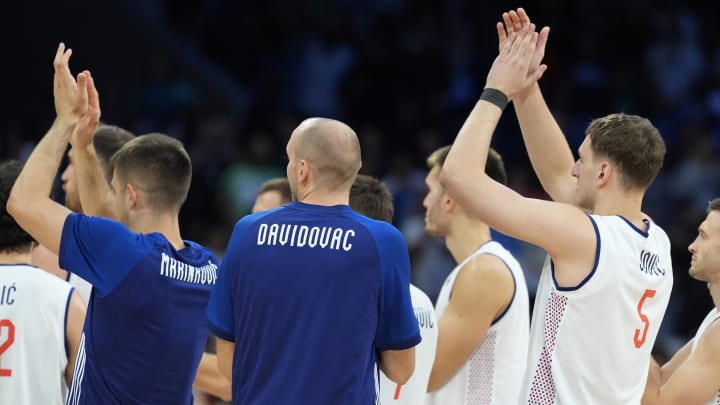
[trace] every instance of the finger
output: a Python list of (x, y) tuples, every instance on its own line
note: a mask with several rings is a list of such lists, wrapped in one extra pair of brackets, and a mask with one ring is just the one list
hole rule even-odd
[(547, 70), (547, 65), (543, 64), (542, 64), (540, 65), (539, 65), (534, 74), (534, 78), (531, 80), (535, 81), (539, 80), (544, 74)]
[(507, 40), (507, 35), (504, 24), (502, 22), (498, 22), (496, 25), (498, 36), (499, 41), (502, 45), (503, 42)]
[(509, 12), (510, 18), (514, 27), (515, 31), (519, 31), (521, 30), (523, 25), (521, 20), (519, 16), (515, 10), (512, 10)]
[(508, 38), (503, 45), (501, 51), (500, 50), (500, 55), (509, 55), (518, 36), (518, 32), (511, 32)]
[(55, 55), (53, 63), (56, 68), (60, 62), (61, 64), (62, 56), (63, 55), (65, 50), (65, 46), (63, 42), (60, 42), (56, 51), (56, 55)]
[(503, 21), (508, 34), (509, 34), (516, 31), (514, 28), (514, 24), (512, 21), (508, 12), (504, 12), (502, 15)]
[(86, 106), (88, 101), (87, 79), (88, 75), (88, 71), (84, 71), (79, 73), (77, 77), (77, 92), (78, 98), (77, 102), (82, 106)]
[(88, 72), (87, 82), (88, 100), (88, 105), (89, 111), (92, 110), (96, 115), (99, 120), (100, 112), (99, 94), (95, 86), (93, 76)]
[(517, 9), (517, 13), (520, 19), (521, 24), (528, 24), (530, 23), (530, 19), (524, 8), (520, 7)]
[(536, 47), (536, 49), (541, 50), (543, 54), (544, 54), (548, 38), (549, 37), (550, 27), (546, 26), (545, 26), (540, 31)]

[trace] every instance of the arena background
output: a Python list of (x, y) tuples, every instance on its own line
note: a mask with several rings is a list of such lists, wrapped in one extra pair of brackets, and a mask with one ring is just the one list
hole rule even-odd
[[(221, 254), (235, 220), (248, 212), (260, 181), (284, 174), (286, 141), (293, 127), (307, 116), (327, 116), (344, 120), (358, 132), (363, 146), (364, 173), (382, 177), (391, 187), (397, 204), (395, 223), (406, 236), (412, 253), (414, 281), (434, 299), (452, 263), (441, 240), (423, 235), (424, 159), (434, 148), (450, 143), (482, 89), (487, 71), (498, 49), (494, 23), (516, 3), (460, 0), (346, 0), (342, 1), (120, 0), (99, 2), (80, 0), (72, 2), (4, 2), (2, 14), (3, 90), (0, 99), (0, 158), (25, 158), (53, 120), (52, 59), (59, 40), (73, 48), (72, 70), (91, 69), (101, 94), (103, 120), (138, 133), (165, 132), (183, 141), (194, 159), (194, 176), (191, 194), (182, 213), (183, 236), (209, 245)], [(689, 279), (687, 245), (693, 240), (709, 199), (719, 195), (720, 101), (720, 33), (715, 5), (702, 1), (543, 0), (523, 4), (535, 23), (552, 26), (545, 60), (549, 67), (540, 85), (573, 150), (578, 147), (589, 119), (619, 111), (647, 116), (659, 127), (669, 147), (664, 169), (646, 197), (645, 209), (671, 236), (676, 286), (657, 346), (661, 352), (673, 353), (695, 330), (712, 305), (705, 284)], [(510, 185), (522, 194), (546, 199), (529, 166), (512, 108), (507, 109), (492, 145), (503, 154), (510, 176)], [(525, 266), (532, 291), (544, 255), (537, 247), (506, 239)]]

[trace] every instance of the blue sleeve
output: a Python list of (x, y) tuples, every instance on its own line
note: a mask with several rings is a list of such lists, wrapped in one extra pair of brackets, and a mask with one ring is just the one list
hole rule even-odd
[(234, 316), (233, 285), (232, 279), (233, 271), (237, 271), (235, 264), (237, 259), (243, 252), (240, 251), (239, 242), (242, 239), (249, 222), (241, 220), (236, 225), (228, 244), (222, 261), (218, 271), (218, 279), (212, 291), (206, 312), (211, 332), (217, 336), (227, 341), (234, 342), (235, 321)]
[(421, 339), (419, 326), (413, 310), (410, 295), (410, 264), (407, 247), (404, 239), (398, 230), (388, 224), (389, 230), (376, 235), (381, 263), (381, 273), (380, 310), (379, 323), (375, 338), (375, 346), (381, 350), (403, 350), (417, 345)]
[(105, 296), (113, 290), (146, 254), (146, 250), (143, 246), (141, 235), (132, 232), (123, 224), (106, 218), (92, 217), (77, 213), (68, 216), (64, 224), (61, 239), (59, 255), (59, 267), (78, 275), (92, 284), (98, 296)]

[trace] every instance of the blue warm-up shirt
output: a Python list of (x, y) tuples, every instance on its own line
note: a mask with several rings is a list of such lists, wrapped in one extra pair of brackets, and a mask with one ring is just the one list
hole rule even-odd
[(420, 340), (419, 328), (410, 302), (409, 285), (410, 267), (406, 243), (398, 230), (389, 224), (359, 215), (346, 205), (320, 206), (295, 202), (283, 207), (245, 217), (237, 223), (230, 240), (208, 308), (209, 327), (218, 337), (235, 343), (233, 366), (233, 402), (237, 404), (375, 404), (374, 365), (377, 359), (377, 350), (400, 350), (415, 346)]
[(61, 267), (79, 275), (93, 285), (72, 383), (68, 396), (67, 404), (192, 404), (192, 382), (209, 333), (205, 311), (211, 290), (217, 279), (218, 260), (209, 249), (185, 240), (186, 247), (178, 251), (160, 233), (144, 234), (133, 233), (123, 224), (107, 219), (71, 213), (65, 221), (60, 246), (59, 263)]

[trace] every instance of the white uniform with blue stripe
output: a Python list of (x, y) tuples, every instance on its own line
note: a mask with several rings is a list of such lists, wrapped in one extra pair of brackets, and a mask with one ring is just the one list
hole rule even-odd
[(512, 404), (517, 400), (525, 370), (529, 330), (529, 303), (527, 286), (521, 266), (509, 251), (496, 241), (489, 241), (458, 265), (448, 276), (439, 294), (436, 306), (437, 318), (441, 318), (449, 303), (457, 275), (470, 260), (480, 254), (491, 254), (501, 259), (509, 269), (515, 282), (515, 290), (511, 301), (506, 311), (493, 321), (481, 343), (467, 361), (451, 379), (439, 390), (428, 395), (428, 405), (467, 404)]
[(0, 404), (32, 404), (55, 405), (64, 403), (67, 390), (64, 374), (67, 363), (66, 340), (66, 317), (68, 304), (73, 288), (66, 282), (38, 268), (27, 265), (0, 265)]
[(422, 340), (415, 348), (415, 369), (411, 377), (406, 384), (400, 386), (389, 379), (384, 373), (380, 372), (380, 390), (379, 397), (381, 405), (416, 405), (425, 403), (427, 388), (435, 357), (437, 345), (438, 333), (437, 320), (432, 302), (423, 291), (411, 284), (410, 289), (410, 294), (412, 306), (419, 325)]
[(527, 371), (520, 404), (639, 404), (645, 387), (651, 352), (670, 297), (673, 279), (669, 240), (665, 232), (656, 224), (646, 221), (647, 231), (641, 230), (622, 217), (589, 215), (597, 234), (596, 260), (592, 272), (575, 288), (559, 288), (555, 281), (551, 259), (546, 260), (539, 283), (533, 315)]

